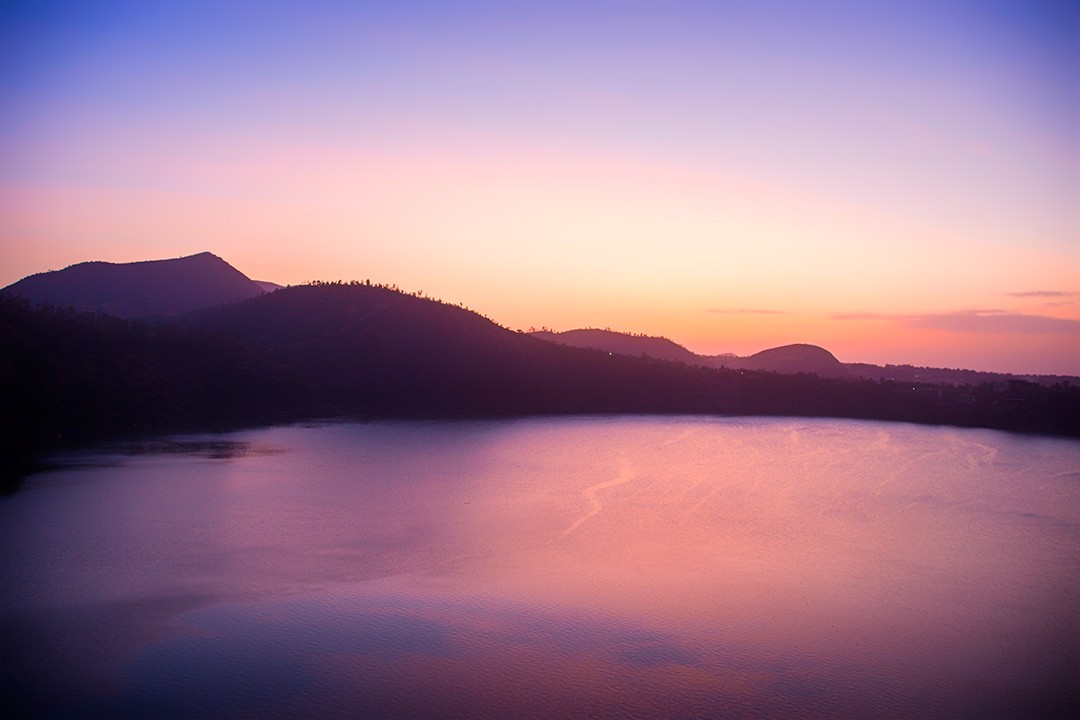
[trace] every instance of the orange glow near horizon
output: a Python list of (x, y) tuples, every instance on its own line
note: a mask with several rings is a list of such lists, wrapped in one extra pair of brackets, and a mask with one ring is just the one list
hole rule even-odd
[[(699, 353), (749, 353), (795, 341), (822, 345), (844, 361), (951, 366), (1011, 372), (1080, 374), (1080, 220), (1068, 189), (1078, 187), (1076, 129), (1061, 118), (1062, 54), (1076, 48), (974, 7), (951, 19), (911, 11), (794, 22), (751, 11), (627, 11), (616, 18), (596, 10), (562, 8), (577, 19), (520, 11), (457, 26), (399, 13), (346, 12), (335, 24), (287, 13), (290, 23), (230, 15), (240, 34), (209, 29), (197, 11), (133, 16), (130, 27), (109, 18), (68, 31), (101, 44), (88, 46), (18, 44), (8, 96), (0, 95), (0, 209), (0, 287), (29, 274), (89, 260), (127, 262), (213, 252), (252, 278), (293, 285), (314, 280), (371, 279), (466, 305), (509, 327), (603, 327), (670, 338)], [(282, 33), (297, 43), (269, 54), (281, 74), (251, 73), (264, 41)], [(161, 56), (126, 57), (133, 29), (139, 42), (158, 37)], [(253, 43), (250, 57), (234, 48), (237, 36)], [(862, 41), (888, 26), (879, 49)], [(27, 26), (49, 37), (48, 24)]]

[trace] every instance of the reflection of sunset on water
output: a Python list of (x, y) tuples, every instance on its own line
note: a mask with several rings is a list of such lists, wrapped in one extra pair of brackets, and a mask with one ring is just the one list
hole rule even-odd
[[(67, 668), (95, 681), (47, 700), (149, 716), (173, 705), (189, 716), (228, 706), (282, 714), (351, 715), (508, 716), (733, 714), (746, 717), (1011, 717), (1019, 707), (1041, 716), (1075, 697), (1077, 577), (1077, 446), (1070, 441), (967, 430), (819, 419), (581, 418), (497, 422), (317, 424), (176, 440), (134, 449), (138, 454), (77, 457), (1, 505), (6, 584), (0, 605), (8, 638), (28, 649), (12, 679), (45, 682), (36, 667)], [(80, 660), (91, 645), (100, 661), (88, 669)], [(27, 534), (23, 521), (51, 530), (48, 535)], [(51, 635), (42, 616), (65, 632)]]

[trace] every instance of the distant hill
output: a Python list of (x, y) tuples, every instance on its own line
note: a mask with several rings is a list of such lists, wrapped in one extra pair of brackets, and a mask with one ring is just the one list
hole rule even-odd
[(821, 347), (809, 344), (793, 344), (764, 350), (744, 358), (733, 354), (713, 355), (699, 355), (666, 338), (632, 334), (596, 329), (580, 329), (561, 332), (537, 331), (531, 333), (534, 337), (568, 346), (588, 348), (636, 357), (645, 357), (707, 367), (770, 372), (786, 374), (814, 374), (824, 378), (841, 378), (921, 384), (973, 385), (989, 382), (1004, 382), (1010, 379), (1020, 379), (1047, 387), (1064, 382), (1080, 386), (1080, 376), (1022, 375), (955, 369), (889, 365), (880, 366), (863, 363), (842, 363), (832, 353)]
[(782, 373), (811, 373), (823, 377), (847, 377), (847, 372), (843, 364), (828, 351), (818, 346), (807, 344), (793, 344), (761, 351), (748, 357), (733, 359), (725, 364), (729, 367), (740, 369), (759, 370)]
[(285, 286), (272, 282), (268, 281), (257, 281), (256, 279), (255, 284), (258, 285), (263, 292), (273, 292)]
[(565, 345), (590, 348), (626, 355), (674, 361), (707, 367), (765, 371), (790, 374), (810, 373), (825, 377), (847, 377), (847, 370), (830, 352), (817, 346), (805, 344), (795, 344), (765, 350), (745, 358), (730, 354), (713, 356), (699, 355), (666, 338), (631, 334), (595, 329), (579, 329), (561, 332), (541, 331), (531, 333), (536, 337)]
[(252, 280), (220, 258), (207, 252), (181, 258), (127, 263), (87, 262), (70, 266), (64, 269), (31, 275), (7, 287), (2, 291), (40, 303), (73, 307), (80, 312), (99, 312), (122, 318), (173, 316), (198, 309), (254, 297), (266, 291), (264, 287)]
[(588, 348), (638, 357), (643, 356), (657, 359), (677, 361), (689, 364), (702, 364), (700, 357), (684, 347), (666, 338), (641, 335), (637, 335), (597, 329), (578, 329), (561, 332), (539, 331), (531, 333), (534, 337), (574, 347)]
[(861, 363), (845, 363), (849, 377), (884, 381), (962, 385), (973, 385), (989, 382), (1005, 382), (1011, 379), (1019, 379), (1049, 387), (1058, 383), (1067, 382), (1073, 385), (1080, 385), (1080, 377), (1074, 376), (1028, 374), (1015, 374), (959, 369), (887, 364), (883, 366)]

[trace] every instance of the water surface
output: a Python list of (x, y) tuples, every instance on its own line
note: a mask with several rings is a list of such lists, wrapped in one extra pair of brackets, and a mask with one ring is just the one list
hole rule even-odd
[(837, 420), (658, 418), (576, 418), (496, 422), (316, 424), (163, 440), (59, 457), (60, 465), (0, 502), (2, 681), (7, 704), (29, 715), (114, 717), (484, 717), (1072, 717), (1080, 701), (1080, 443), (992, 432)]

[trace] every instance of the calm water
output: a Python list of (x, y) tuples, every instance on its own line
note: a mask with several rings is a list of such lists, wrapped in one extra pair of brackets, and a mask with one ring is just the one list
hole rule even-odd
[(112, 717), (656, 717), (1071, 717), (1080, 713), (1080, 443), (991, 432), (829, 420), (662, 418), (584, 418), (496, 422), (327, 424), (194, 436), (61, 458), (63, 464), (0, 500), (0, 623), (4, 704), (30, 715)]

